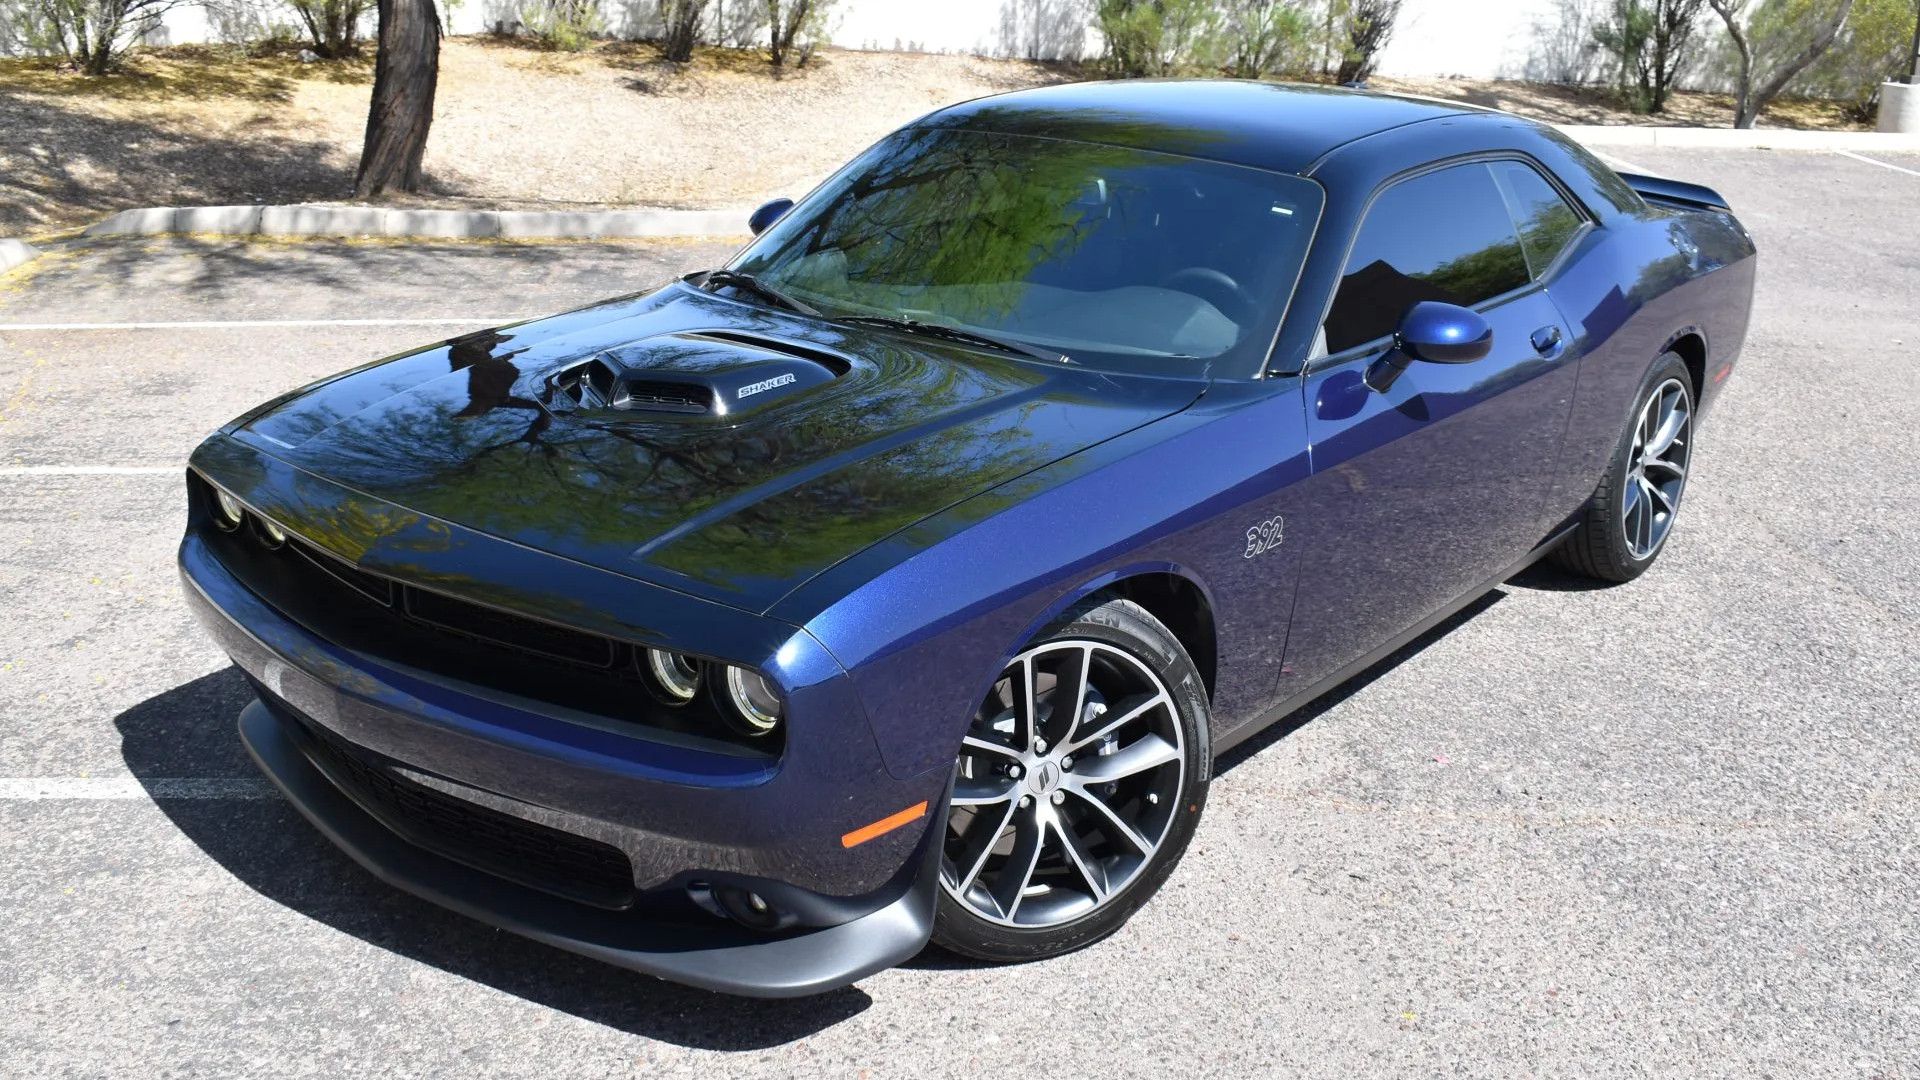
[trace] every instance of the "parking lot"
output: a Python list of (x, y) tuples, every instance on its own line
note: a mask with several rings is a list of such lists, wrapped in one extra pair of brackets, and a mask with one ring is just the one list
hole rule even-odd
[(1622, 151), (1629, 164), (1718, 187), (1741, 213), (1763, 252), (1753, 329), (1730, 386), (1704, 426), (1685, 511), (1660, 566), (1631, 586), (1596, 589), (1534, 569), (1224, 762), (1195, 845), (1161, 896), (1114, 938), (1059, 961), (981, 968), (935, 952), (824, 998), (782, 1002), (739, 1001), (662, 984), (499, 933), (385, 888), (332, 848), (257, 777), (233, 731), (247, 689), (183, 609), (172, 559), (183, 517), (182, 460), (207, 432), (254, 403), (327, 373), (485, 324), (631, 291), (724, 258), (730, 243), (551, 244), (249, 243), (178, 238), (78, 244), (0, 279), (0, 848), (0, 1075), (414, 1075), (1323, 1075), (1920, 1077), (1920, 308), (1920, 155), (1654, 150)]

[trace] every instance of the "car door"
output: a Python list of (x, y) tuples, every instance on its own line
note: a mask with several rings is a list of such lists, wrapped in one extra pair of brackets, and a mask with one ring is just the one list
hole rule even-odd
[[(1471, 161), (1396, 180), (1377, 193), (1357, 229), (1304, 384), (1312, 471), (1298, 524), (1307, 542), (1281, 688), (1283, 696), (1355, 664), (1511, 565), (1541, 540), (1545, 502), (1572, 398), (1571, 334), (1539, 280), (1550, 267), (1530, 264), (1507, 182), (1496, 173), (1518, 163)], [(1409, 306), (1427, 299), (1478, 310), (1494, 331), (1490, 354), (1463, 365), (1414, 362), (1382, 392), (1367, 385), (1367, 370), (1392, 347), (1394, 327)]]

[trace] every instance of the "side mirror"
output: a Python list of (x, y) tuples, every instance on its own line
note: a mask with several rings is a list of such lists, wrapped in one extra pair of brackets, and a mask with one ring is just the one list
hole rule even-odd
[(1365, 380), (1368, 386), (1377, 391), (1388, 390), (1412, 361), (1452, 364), (1469, 363), (1485, 357), (1492, 349), (1493, 329), (1481, 315), (1461, 306), (1434, 301), (1422, 301), (1414, 304), (1404, 313), (1395, 332), (1394, 347), (1367, 369)]
[(748, 224), (753, 234), (757, 236), (763, 232), (793, 207), (795, 201), (785, 198), (777, 198), (762, 205), (751, 214)]
[(1435, 301), (1423, 301), (1415, 304), (1403, 315), (1396, 331), (1396, 345), (1415, 359), (1435, 363), (1466, 363), (1481, 359), (1491, 351), (1493, 330), (1482, 316), (1467, 308)]

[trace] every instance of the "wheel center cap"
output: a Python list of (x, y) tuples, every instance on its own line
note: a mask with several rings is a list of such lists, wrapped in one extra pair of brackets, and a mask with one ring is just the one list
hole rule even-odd
[(1027, 775), (1027, 785), (1034, 794), (1043, 795), (1048, 794), (1058, 787), (1062, 776), (1062, 770), (1057, 762), (1050, 760), (1043, 760), (1030, 769)]

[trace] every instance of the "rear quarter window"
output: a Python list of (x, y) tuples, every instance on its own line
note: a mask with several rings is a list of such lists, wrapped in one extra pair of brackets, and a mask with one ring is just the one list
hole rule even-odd
[(1530, 166), (1521, 161), (1493, 161), (1491, 168), (1511, 206), (1513, 219), (1518, 227), (1521, 242), (1534, 278), (1542, 276), (1584, 223), (1584, 219), (1549, 182)]

